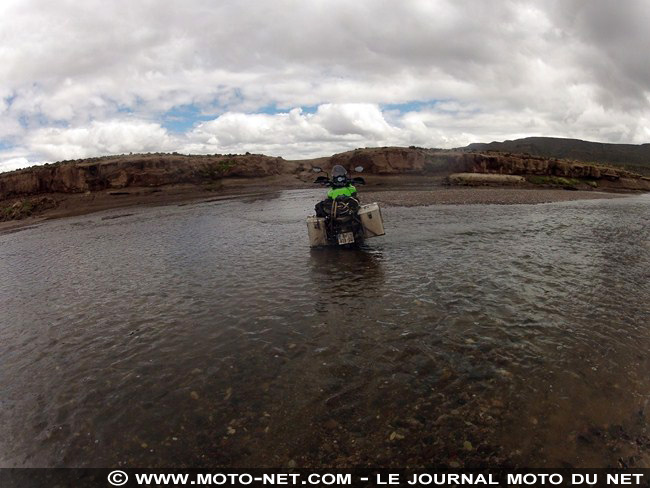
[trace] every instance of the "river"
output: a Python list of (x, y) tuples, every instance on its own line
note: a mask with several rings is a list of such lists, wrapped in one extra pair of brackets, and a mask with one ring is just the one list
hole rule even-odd
[(650, 439), (646, 430), (650, 392), (650, 196), (531, 205), (457, 205), (383, 208), (387, 236), (369, 240), (362, 249), (309, 249), (304, 220), (322, 191), (294, 190), (261, 196), (165, 207), (124, 209), (48, 222), (0, 237), (0, 466), (72, 467), (167, 466), (430, 466), (479, 467), (501, 465), (546, 467), (631, 465), (650, 468)]

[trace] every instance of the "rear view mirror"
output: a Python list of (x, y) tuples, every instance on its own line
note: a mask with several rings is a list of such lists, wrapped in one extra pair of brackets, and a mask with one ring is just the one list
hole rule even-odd
[(324, 183), (328, 181), (327, 177), (323, 176), (318, 176), (314, 182), (315, 183)]
[(354, 170), (355, 172), (360, 173), (364, 171), (364, 167), (362, 166), (358, 166), (354, 168)]
[(365, 185), (365, 179), (361, 177), (354, 177), (352, 180), (354, 183), (359, 184)]
[(311, 171), (315, 173), (319, 173), (323, 171), (322, 168), (318, 167), (312, 167), (312, 170)]

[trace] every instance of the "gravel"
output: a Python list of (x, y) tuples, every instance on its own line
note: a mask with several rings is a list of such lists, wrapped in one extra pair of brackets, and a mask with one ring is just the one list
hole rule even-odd
[(620, 198), (626, 195), (591, 191), (572, 191), (560, 189), (525, 189), (503, 188), (448, 188), (444, 187), (431, 190), (403, 190), (363, 191), (360, 196), (364, 202), (374, 201), (391, 206), (415, 206), (445, 204), (534, 204), (576, 200), (614, 198)]

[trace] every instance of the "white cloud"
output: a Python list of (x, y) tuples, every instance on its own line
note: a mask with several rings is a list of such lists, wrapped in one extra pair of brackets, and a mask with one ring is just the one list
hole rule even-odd
[(20, 157), (18, 158), (10, 158), (3, 161), (0, 167), (0, 171), (11, 171), (31, 166), (34, 164), (24, 157)]
[(313, 113), (305, 113), (300, 109), (294, 109), (289, 112), (271, 115), (261, 114), (227, 113), (213, 120), (199, 125), (188, 135), (189, 143), (183, 148), (183, 152), (258, 152), (296, 158), (324, 154), (357, 147), (370, 141), (375, 144), (382, 145), (401, 140), (400, 134), (401, 129), (388, 123), (377, 105), (369, 104), (323, 104)]
[(146, 152), (171, 151), (177, 149), (174, 140), (160, 124), (135, 121), (116, 120), (105, 122), (92, 122), (87, 126), (75, 128), (45, 128), (34, 131), (28, 138), (28, 145), (31, 150), (51, 160), (60, 160), (84, 158), (112, 154), (119, 154), (131, 152)]
[(375, 104), (326, 104), (319, 106), (314, 113), (305, 113), (299, 109), (274, 115), (260, 114), (228, 113), (198, 126), (188, 136), (188, 141), (180, 151), (190, 153), (206, 153), (257, 152), (289, 158), (316, 157), (365, 146), (412, 145), (432, 147), (457, 147), (475, 141), (478, 133), (486, 133), (495, 138), (501, 134), (492, 128), (495, 124), (505, 129), (507, 133), (519, 134), (522, 126), (529, 125), (534, 130), (540, 129), (535, 121), (530, 121), (525, 114), (514, 118), (508, 113), (496, 114), (486, 114), (471, 106), (466, 106), (455, 103), (443, 103), (438, 106), (402, 114), (383, 112)]
[[(136, 2), (5, 0), (0, 5), (0, 147), (22, 147), (30, 161), (98, 154), (102, 151), (147, 151), (181, 147), (209, 153), (214, 147), (267, 149), (284, 156), (308, 155), (387, 142), (450, 146), (470, 142), (529, 135), (584, 137), (611, 142), (646, 142), (650, 128), (650, 70), (645, 47), (650, 44), (650, 4), (646, 1), (519, 0), (495, 2), (468, 0), (407, 0), (378, 3), (371, 0), (298, 0), (218, 2), (207, 0)], [(181, 134), (166, 133), (161, 116), (165, 111), (188, 104), (215, 119)], [(379, 110), (380, 106), (416, 101), (436, 103), (411, 113)], [(274, 115), (255, 113), (274, 105), (282, 111)], [(314, 114), (291, 110), (299, 107), (318, 107)]]

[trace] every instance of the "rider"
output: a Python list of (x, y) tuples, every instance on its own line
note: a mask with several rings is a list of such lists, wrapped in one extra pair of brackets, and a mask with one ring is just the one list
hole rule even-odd
[(340, 165), (336, 165), (332, 168), (331, 179), (332, 188), (328, 192), (327, 199), (320, 202), (315, 207), (316, 213), (318, 217), (324, 217), (327, 215), (327, 211), (331, 208), (334, 200), (343, 199), (347, 201), (351, 198), (358, 207), (357, 191), (348, 177), (347, 169)]

